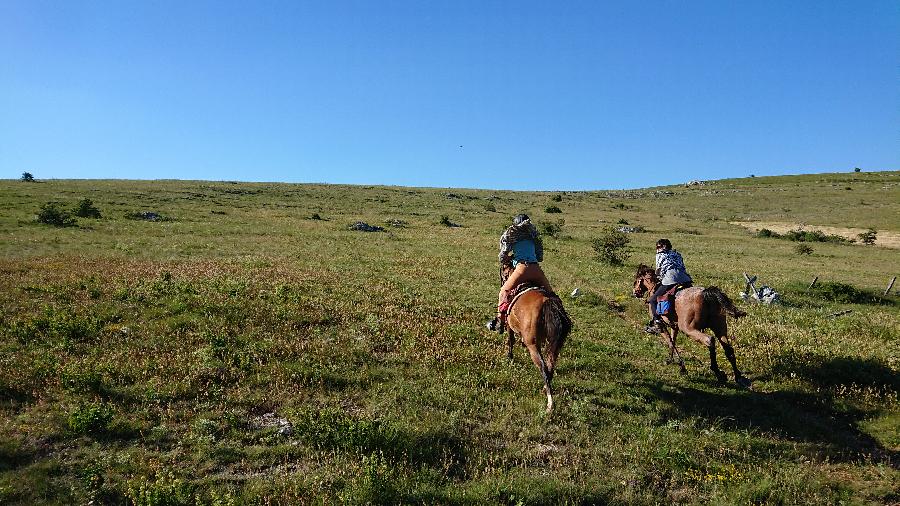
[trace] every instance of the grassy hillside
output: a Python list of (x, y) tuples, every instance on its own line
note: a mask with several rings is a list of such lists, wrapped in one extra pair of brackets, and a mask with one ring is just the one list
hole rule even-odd
[[(795, 241), (757, 237), (734, 222), (787, 222), (815, 226), (874, 228), (882, 235), (900, 233), (900, 171), (738, 179), (642, 190), (557, 193), (181, 181), (0, 181), (0, 503), (275, 504), (334, 503), (652, 504), (657, 503), (897, 503), (900, 477), (900, 303), (896, 294), (880, 296), (900, 265), (900, 249), (833, 242), (811, 243), (812, 254), (798, 254)], [(540, 377), (521, 347), (510, 364), (505, 358), (503, 338), (482, 329), (496, 302), (496, 251), (499, 234), (516, 212), (528, 212), (537, 222), (563, 225), (557, 237), (546, 236), (545, 272), (561, 294), (578, 287), (584, 296), (565, 300), (576, 327), (559, 358), (555, 412), (544, 416)], [(753, 392), (714, 382), (705, 348), (680, 339), (690, 373), (681, 377), (657, 339), (641, 332), (647, 309), (629, 296), (635, 264), (652, 262), (653, 244), (658, 237), (670, 237), (698, 284), (720, 286), (750, 315), (732, 323), (740, 366), (754, 382)], [(621, 268), (598, 263), (589, 241), (620, 220), (646, 230), (629, 235), (631, 259)], [(69, 209), (84, 197), (91, 199), (103, 215), (58, 228), (35, 221), (42, 204), (55, 200)], [(782, 293), (785, 304), (765, 307), (740, 301), (744, 271)], [(359, 219), (386, 230), (370, 233), (347, 230)], [(141, 212), (156, 212), (162, 220), (133, 219)], [(459, 227), (441, 225), (444, 216)]]

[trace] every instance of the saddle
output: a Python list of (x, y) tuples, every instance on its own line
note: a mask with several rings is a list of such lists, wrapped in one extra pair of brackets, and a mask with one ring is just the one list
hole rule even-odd
[(500, 311), (507, 315), (511, 309), (521, 296), (527, 292), (535, 290), (539, 291), (546, 296), (550, 298), (559, 298), (557, 294), (550, 292), (531, 282), (524, 282), (516, 286), (508, 292), (507, 298), (507, 302), (501, 305)]
[(689, 283), (683, 283), (681, 284), (677, 284), (665, 292), (661, 295), (657, 297), (657, 314), (660, 316), (670, 316), (670, 319), (674, 320), (675, 318), (674, 306), (673, 302), (676, 297), (678, 292), (693, 285)]

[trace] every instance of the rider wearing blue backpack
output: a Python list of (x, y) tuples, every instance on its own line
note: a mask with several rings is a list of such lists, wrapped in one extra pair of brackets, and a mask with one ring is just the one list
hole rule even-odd
[(682, 257), (672, 246), (671, 242), (664, 238), (658, 240), (656, 244), (655, 268), (661, 284), (648, 299), (652, 318), (648, 325), (648, 331), (662, 328), (662, 322), (657, 311), (657, 299), (675, 286), (680, 284), (684, 289), (692, 285), (692, 279), (686, 270)]

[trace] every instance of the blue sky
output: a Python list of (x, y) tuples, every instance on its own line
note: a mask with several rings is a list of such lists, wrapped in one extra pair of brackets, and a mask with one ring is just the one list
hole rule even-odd
[(16, 178), (25, 170), (40, 178), (160, 178), (341, 183), (512, 189), (613, 189), (742, 176), (900, 168), (900, 4), (895, 1), (658, 1), (636, 2), (423, 1), (299, 2), (65, 1), (0, 1), (0, 178)]

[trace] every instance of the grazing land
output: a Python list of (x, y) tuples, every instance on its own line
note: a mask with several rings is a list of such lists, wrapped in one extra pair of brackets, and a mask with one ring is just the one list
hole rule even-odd
[[(791, 241), (762, 237), (733, 222), (802, 223), (806, 230), (829, 227), (877, 231), (880, 238), (900, 235), (900, 171), (736, 179), (629, 191), (538, 192), (184, 181), (0, 181), (0, 503), (269, 504), (391, 503), (592, 504), (879, 504), (900, 502), (900, 304), (896, 291), (882, 295), (900, 265), (898, 250), (876, 244), (816, 242), (802, 255)], [(579, 298), (563, 297), (575, 325), (556, 368), (556, 410), (545, 416), (540, 377), (522, 348), (507, 362), (503, 337), (483, 330), (497, 297), (497, 239), (513, 214), (525, 212), (556, 235), (545, 235), (545, 272), (561, 295), (579, 289)], [(705, 348), (680, 338), (689, 374), (663, 362), (668, 353), (656, 337), (642, 333), (647, 308), (629, 295), (637, 262), (651, 263), (657, 238), (670, 237), (698, 285), (721, 287), (749, 316), (731, 322), (739, 364), (755, 385), (752, 391), (715, 383)], [(599, 263), (590, 241), (623, 222), (645, 231), (628, 234), (630, 259), (622, 267)], [(60, 228), (35, 220), (48, 201), (70, 210), (87, 197), (102, 215)], [(783, 304), (770, 306), (740, 301), (744, 271), (781, 293)], [(376, 233), (348, 229), (358, 221), (385, 228)]]

